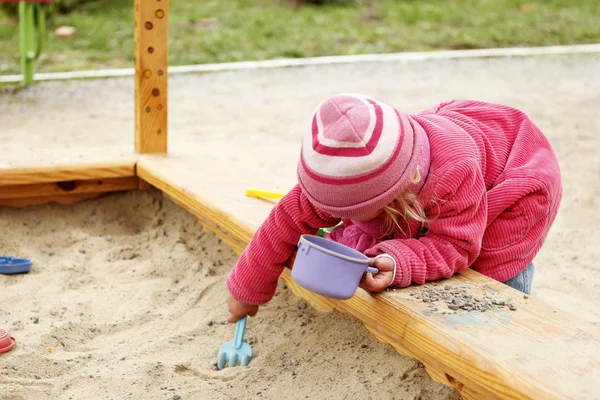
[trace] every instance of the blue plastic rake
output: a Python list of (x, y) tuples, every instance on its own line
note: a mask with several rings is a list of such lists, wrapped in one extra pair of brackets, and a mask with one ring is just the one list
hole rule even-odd
[(252, 349), (250, 345), (244, 341), (244, 337), (246, 326), (247, 318), (246, 316), (237, 321), (234, 339), (224, 344), (219, 351), (217, 358), (217, 366), (220, 371), (225, 367), (226, 363), (228, 367), (236, 367), (239, 361), (239, 366), (248, 366), (249, 363), (252, 356)]

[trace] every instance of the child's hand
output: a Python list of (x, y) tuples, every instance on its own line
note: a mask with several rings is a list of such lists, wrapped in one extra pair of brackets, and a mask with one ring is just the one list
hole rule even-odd
[(394, 261), (387, 257), (382, 257), (378, 258), (370, 258), (370, 265), (376, 267), (380, 272), (374, 275), (370, 273), (364, 274), (359, 285), (359, 287), (369, 292), (378, 293), (384, 290), (392, 283), (394, 275)]
[(230, 314), (227, 320), (230, 323), (234, 323), (245, 316), (248, 315), (252, 317), (256, 315), (259, 305), (252, 305), (241, 302), (237, 300), (229, 293), (227, 300), (228, 309)]

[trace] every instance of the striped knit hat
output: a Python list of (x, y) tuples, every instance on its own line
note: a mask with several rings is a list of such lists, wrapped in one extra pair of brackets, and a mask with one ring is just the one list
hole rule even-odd
[(367, 96), (350, 94), (341, 94), (330, 97), (320, 104), (313, 116), (310, 130), (304, 136), (298, 170), (298, 181), (304, 193), (316, 207), (334, 216), (349, 219), (369, 214), (389, 204), (411, 185), (420, 159), (421, 136), (414, 131), (407, 117), (389, 105)]

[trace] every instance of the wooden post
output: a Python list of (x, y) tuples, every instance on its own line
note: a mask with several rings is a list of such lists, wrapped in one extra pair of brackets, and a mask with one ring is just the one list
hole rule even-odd
[(167, 131), (168, 127), (167, 98), (168, 32), (168, 0), (134, 0), (134, 38), (135, 70), (135, 148), (137, 153), (167, 153)]

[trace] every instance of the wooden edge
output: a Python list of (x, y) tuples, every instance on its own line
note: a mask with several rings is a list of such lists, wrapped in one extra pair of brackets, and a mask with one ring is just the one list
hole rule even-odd
[[(355, 296), (348, 300), (336, 300), (322, 297), (304, 289), (295, 284), (287, 268), (281, 277), (291, 289), (321, 310), (328, 311), (335, 309), (359, 320), (372, 332), (376, 332), (377, 338), (391, 345), (401, 353), (415, 358), (423, 363), (434, 380), (456, 388), (466, 398), (475, 398), (554, 399), (558, 396), (538, 382), (520, 376), (510, 369), (498, 364), (473, 348), (463, 351), (465, 344), (462, 339), (458, 339), (444, 332), (440, 326), (429, 322), (425, 317), (416, 314), (384, 293), (372, 296), (360, 289)], [(239, 221), (196, 193), (188, 193), (185, 188), (175, 187), (168, 183), (164, 171), (155, 171), (147, 166), (138, 164), (137, 169), (139, 176), (163, 192), (177, 203), (193, 213), (207, 229), (213, 232), (239, 254), (249, 242), (256, 228), (245, 226)], [(499, 284), (489, 278), (484, 278), (492, 287)], [(474, 271), (468, 270), (466, 274), (481, 275)], [(290, 260), (288, 266), (294, 261)]]
[(150, 189), (151, 187), (151, 185), (147, 182), (142, 179), (139, 179), (138, 189), (142, 191), (145, 191)]
[(53, 196), (68, 195), (74, 195), (118, 191), (133, 190), (139, 188), (138, 177), (125, 177), (123, 178), (114, 178), (83, 180), (76, 180), (46, 183), (0, 186), (0, 200), (11, 199), (18, 199)]
[(136, 160), (133, 156), (126, 159), (97, 163), (66, 164), (60, 165), (35, 166), (20, 168), (8, 168), (0, 169), (0, 186), (36, 184), (80, 180), (100, 179), (126, 177), (134, 177)]
[(138, 189), (140, 180), (136, 177), (126, 177), (124, 178), (115, 178), (84, 180), (66, 181), (60, 182), (18, 185), (0, 186), (0, 206), (15, 207), (22, 207), (46, 204), (50, 203), (65, 204), (72, 204), (84, 200), (95, 198), (107, 193), (134, 190)]
[(88, 193), (69, 195), (43, 196), (41, 197), (16, 198), (0, 199), (0, 207), (12, 207), (19, 208), (49, 204), (53, 203), (58, 204), (73, 204), (82, 201), (97, 198), (108, 193), (109, 192), (100, 192), (96, 193)]

